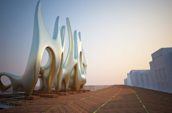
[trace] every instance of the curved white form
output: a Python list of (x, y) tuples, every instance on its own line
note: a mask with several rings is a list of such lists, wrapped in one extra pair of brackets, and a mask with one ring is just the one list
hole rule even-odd
[[(40, 2), (38, 1), (35, 12), (34, 22), (34, 26), (32, 44), (30, 54), (25, 72), (22, 76), (12, 74), (3, 72), (0, 73), (0, 77), (5, 76), (7, 76), (11, 81), (11, 85), (7, 86), (3, 85), (2, 81), (0, 81), (0, 90), (3, 91), (9, 88), (9, 87), (13, 87), (14, 92), (15, 91), (23, 91), (28, 95), (32, 94), (33, 91), (38, 80), (38, 78), (41, 80), (40, 85), (40, 90), (43, 90), (49, 92), (51, 91), (54, 86), (56, 91), (65, 90), (71, 89), (78, 90), (83, 87), (83, 86), (86, 82), (86, 81), (85, 77), (87, 64), (86, 65), (85, 57), (83, 51), (80, 32), (75, 31), (73, 36), (69, 20), (69, 18), (66, 19), (67, 29), (69, 41), (69, 48), (66, 58), (64, 58), (64, 51), (65, 45), (64, 41), (65, 33), (65, 26), (61, 26), (60, 29), (58, 25), (59, 21), (59, 17), (58, 16), (55, 23), (53, 37), (51, 37), (47, 31), (42, 17), (41, 10)], [(49, 55), (49, 59), (48, 63), (44, 66), (41, 66), (41, 62), (44, 50), (47, 50)]]
[(77, 34), (77, 31), (74, 32), (74, 36), (73, 36), (70, 24), (69, 18), (67, 18), (66, 21), (68, 31), (69, 43), (69, 50), (66, 58), (64, 63), (61, 64), (61, 66), (58, 77), (57, 81), (56, 90), (66, 90), (71, 89), (78, 90), (83, 87), (83, 86), (86, 82), (85, 76), (86, 72), (86, 68), (87, 66), (85, 58), (83, 51), (81, 40), (81, 33)]

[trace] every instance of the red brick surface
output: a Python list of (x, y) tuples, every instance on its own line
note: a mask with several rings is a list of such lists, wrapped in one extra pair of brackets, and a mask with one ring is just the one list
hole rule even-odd
[(89, 91), (83, 92), (84, 91), (76, 92), (58, 93), (46, 94), (42, 93), (38, 93), (33, 96), (33, 99), (24, 100), (14, 100), (10, 102), (13, 102), (20, 103), (14, 108), (0, 110), (0, 113), (54, 113), (106, 113), (172, 113), (172, 94), (163, 93), (161, 92), (144, 89), (138, 88), (133, 88), (125, 86), (111, 86), (111, 87), (95, 91), (93, 91), (87, 92)]

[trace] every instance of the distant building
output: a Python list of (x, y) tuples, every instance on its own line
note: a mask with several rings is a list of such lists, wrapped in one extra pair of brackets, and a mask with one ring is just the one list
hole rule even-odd
[(132, 70), (127, 74), (127, 78), (125, 80), (124, 84), (126, 85), (140, 87), (157, 90), (161, 91), (168, 92), (172, 93), (172, 48), (162, 48), (152, 54), (152, 61), (148, 64), (150, 64), (150, 70)]
[(128, 83), (127, 82), (127, 78), (124, 79), (124, 84), (127, 85)]
[(133, 86), (131, 79), (131, 74), (129, 72), (127, 75), (127, 80), (126, 80), (128, 85), (131, 86)]
[(131, 70), (127, 75), (127, 80), (126, 78), (127, 83), (126, 81), (125, 85), (134, 86), (146, 88), (150, 86), (148, 86), (149, 84), (149, 82), (150, 70)]
[(150, 68), (152, 75), (154, 79), (154, 84), (153, 89), (154, 89), (167, 92), (172, 92), (172, 48), (163, 48), (159, 49), (159, 50), (152, 54), (152, 62), (150, 62)]

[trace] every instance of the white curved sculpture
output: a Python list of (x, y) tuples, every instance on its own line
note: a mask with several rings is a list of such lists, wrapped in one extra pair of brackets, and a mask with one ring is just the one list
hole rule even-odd
[(83, 87), (83, 86), (86, 82), (85, 76), (86, 72), (86, 68), (87, 66), (86, 61), (84, 55), (85, 54), (81, 51), (83, 50), (81, 41), (81, 37), (80, 32), (78, 37), (77, 31), (74, 32), (74, 36), (73, 36), (69, 20), (69, 18), (67, 18), (66, 21), (68, 31), (69, 43), (69, 50), (66, 58), (64, 63), (61, 64), (61, 67), (58, 76), (57, 82), (55, 86), (57, 86), (56, 89), (57, 90), (68, 90), (70, 88), (76, 90), (78, 90)]
[[(69, 18), (66, 19), (67, 28), (69, 40), (69, 48), (68, 53), (66, 58), (64, 58), (64, 49), (65, 45), (64, 41), (65, 33), (65, 26), (60, 27), (60, 30), (58, 25), (59, 17), (57, 17), (55, 24), (53, 36), (52, 38), (47, 31), (42, 18), (40, 2), (38, 1), (36, 8), (34, 22), (34, 26), (32, 44), (30, 54), (25, 72), (22, 76), (15, 75), (8, 73), (2, 72), (0, 73), (0, 77), (5, 76), (7, 76), (11, 81), (11, 85), (9, 86), (4, 86), (2, 82), (0, 80), (0, 90), (5, 90), (12, 86), (14, 91), (19, 91), (17, 90), (23, 91), (28, 95), (30, 95), (33, 91), (38, 80), (39, 77), (41, 81), (40, 84), (40, 90), (43, 90), (49, 92), (51, 91), (53, 86), (57, 91), (64, 90), (73, 89), (78, 90), (83, 87), (83, 86), (86, 82), (85, 76), (86, 72), (86, 68), (87, 66), (84, 55), (81, 40), (81, 36), (79, 31), (79, 35), (76, 30), (73, 36), (69, 20)], [(41, 63), (42, 58), (44, 50), (47, 50), (50, 57), (48, 63), (44, 66), (42, 68)]]

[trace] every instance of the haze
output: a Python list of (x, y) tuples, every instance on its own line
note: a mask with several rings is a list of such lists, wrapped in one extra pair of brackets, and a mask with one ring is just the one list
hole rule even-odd
[[(152, 53), (162, 47), (172, 47), (172, 0), (99, 0), (41, 0), (42, 6), (42, 11), (46, 26), (50, 34), (52, 33), (56, 16), (60, 16), (60, 24), (65, 24), (65, 18), (69, 16), (72, 26), (72, 30), (77, 29), (81, 31), (83, 44), (88, 65), (86, 79), (87, 77), (87, 85), (94, 85), (123, 84), (123, 80), (131, 69), (149, 69), (149, 61), (151, 61), (151, 53)], [(37, 0), (1, 0), (0, 3), (0, 72), (4, 71), (21, 75), (24, 71), (27, 61), (30, 49), (33, 30), (33, 24), (35, 8)]]

